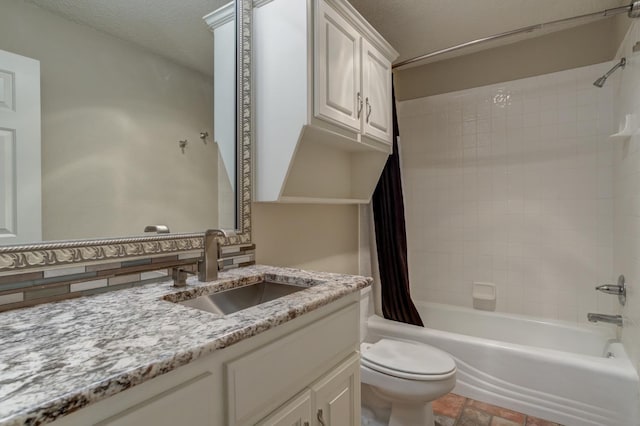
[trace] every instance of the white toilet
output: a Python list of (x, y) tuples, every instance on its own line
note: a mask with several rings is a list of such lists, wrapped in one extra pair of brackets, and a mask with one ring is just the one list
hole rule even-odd
[(401, 426), (434, 425), (434, 420), (431, 402), (448, 393), (455, 387), (456, 364), (449, 354), (436, 348), (424, 344), (382, 339), (375, 343), (361, 343), (361, 382), (370, 386), (376, 396), (391, 403), (391, 413), (388, 426)]

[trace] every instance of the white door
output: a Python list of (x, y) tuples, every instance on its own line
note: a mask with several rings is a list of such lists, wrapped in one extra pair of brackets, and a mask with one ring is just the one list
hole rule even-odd
[(363, 43), (363, 90), (365, 98), (363, 134), (375, 138), (386, 143), (392, 143), (392, 100), (391, 77), (391, 63), (368, 42), (365, 40)]
[(360, 59), (360, 48), (361, 38), (357, 31), (340, 15), (324, 1), (319, 0), (316, 34), (315, 79), (315, 112), (317, 117), (327, 119), (334, 123), (358, 132), (360, 131), (361, 96)]
[(41, 152), (40, 69), (39, 61), (0, 50), (0, 245), (37, 242), (42, 240), (41, 209)]
[(360, 370), (359, 355), (354, 355), (326, 376), (315, 383), (312, 387), (314, 399), (313, 403), (314, 413), (320, 423), (329, 426), (349, 426), (360, 424)]

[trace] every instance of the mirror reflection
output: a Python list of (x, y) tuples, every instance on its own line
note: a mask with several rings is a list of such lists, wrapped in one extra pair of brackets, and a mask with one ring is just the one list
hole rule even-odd
[(236, 180), (235, 137), (236, 68), (234, 7), (225, 0), (165, 0), (151, 3), (146, 0), (69, 0), (54, 2), (47, 0), (2, 0), (0, 7), (0, 246), (59, 240), (142, 235), (146, 226), (167, 226), (171, 233), (198, 232), (208, 228), (235, 228), (235, 184)]

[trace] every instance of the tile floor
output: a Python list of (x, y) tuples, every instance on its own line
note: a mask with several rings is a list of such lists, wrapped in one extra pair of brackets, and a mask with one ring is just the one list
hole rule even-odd
[(562, 426), (558, 424), (492, 405), (470, 399), (451, 393), (433, 402), (433, 409), (437, 426)]

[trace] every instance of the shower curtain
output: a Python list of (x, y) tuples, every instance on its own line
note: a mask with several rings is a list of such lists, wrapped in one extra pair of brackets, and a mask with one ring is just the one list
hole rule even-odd
[(372, 199), (379, 271), (381, 286), (381, 297), (383, 316), (387, 319), (420, 326), (424, 325), (410, 296), (405, 219), (398, 142), (399, 133), (395, 100), (395, 90), (393, 89), (392, 101), (393, 105), (393, 152), (388, 159), (374, 193)]

